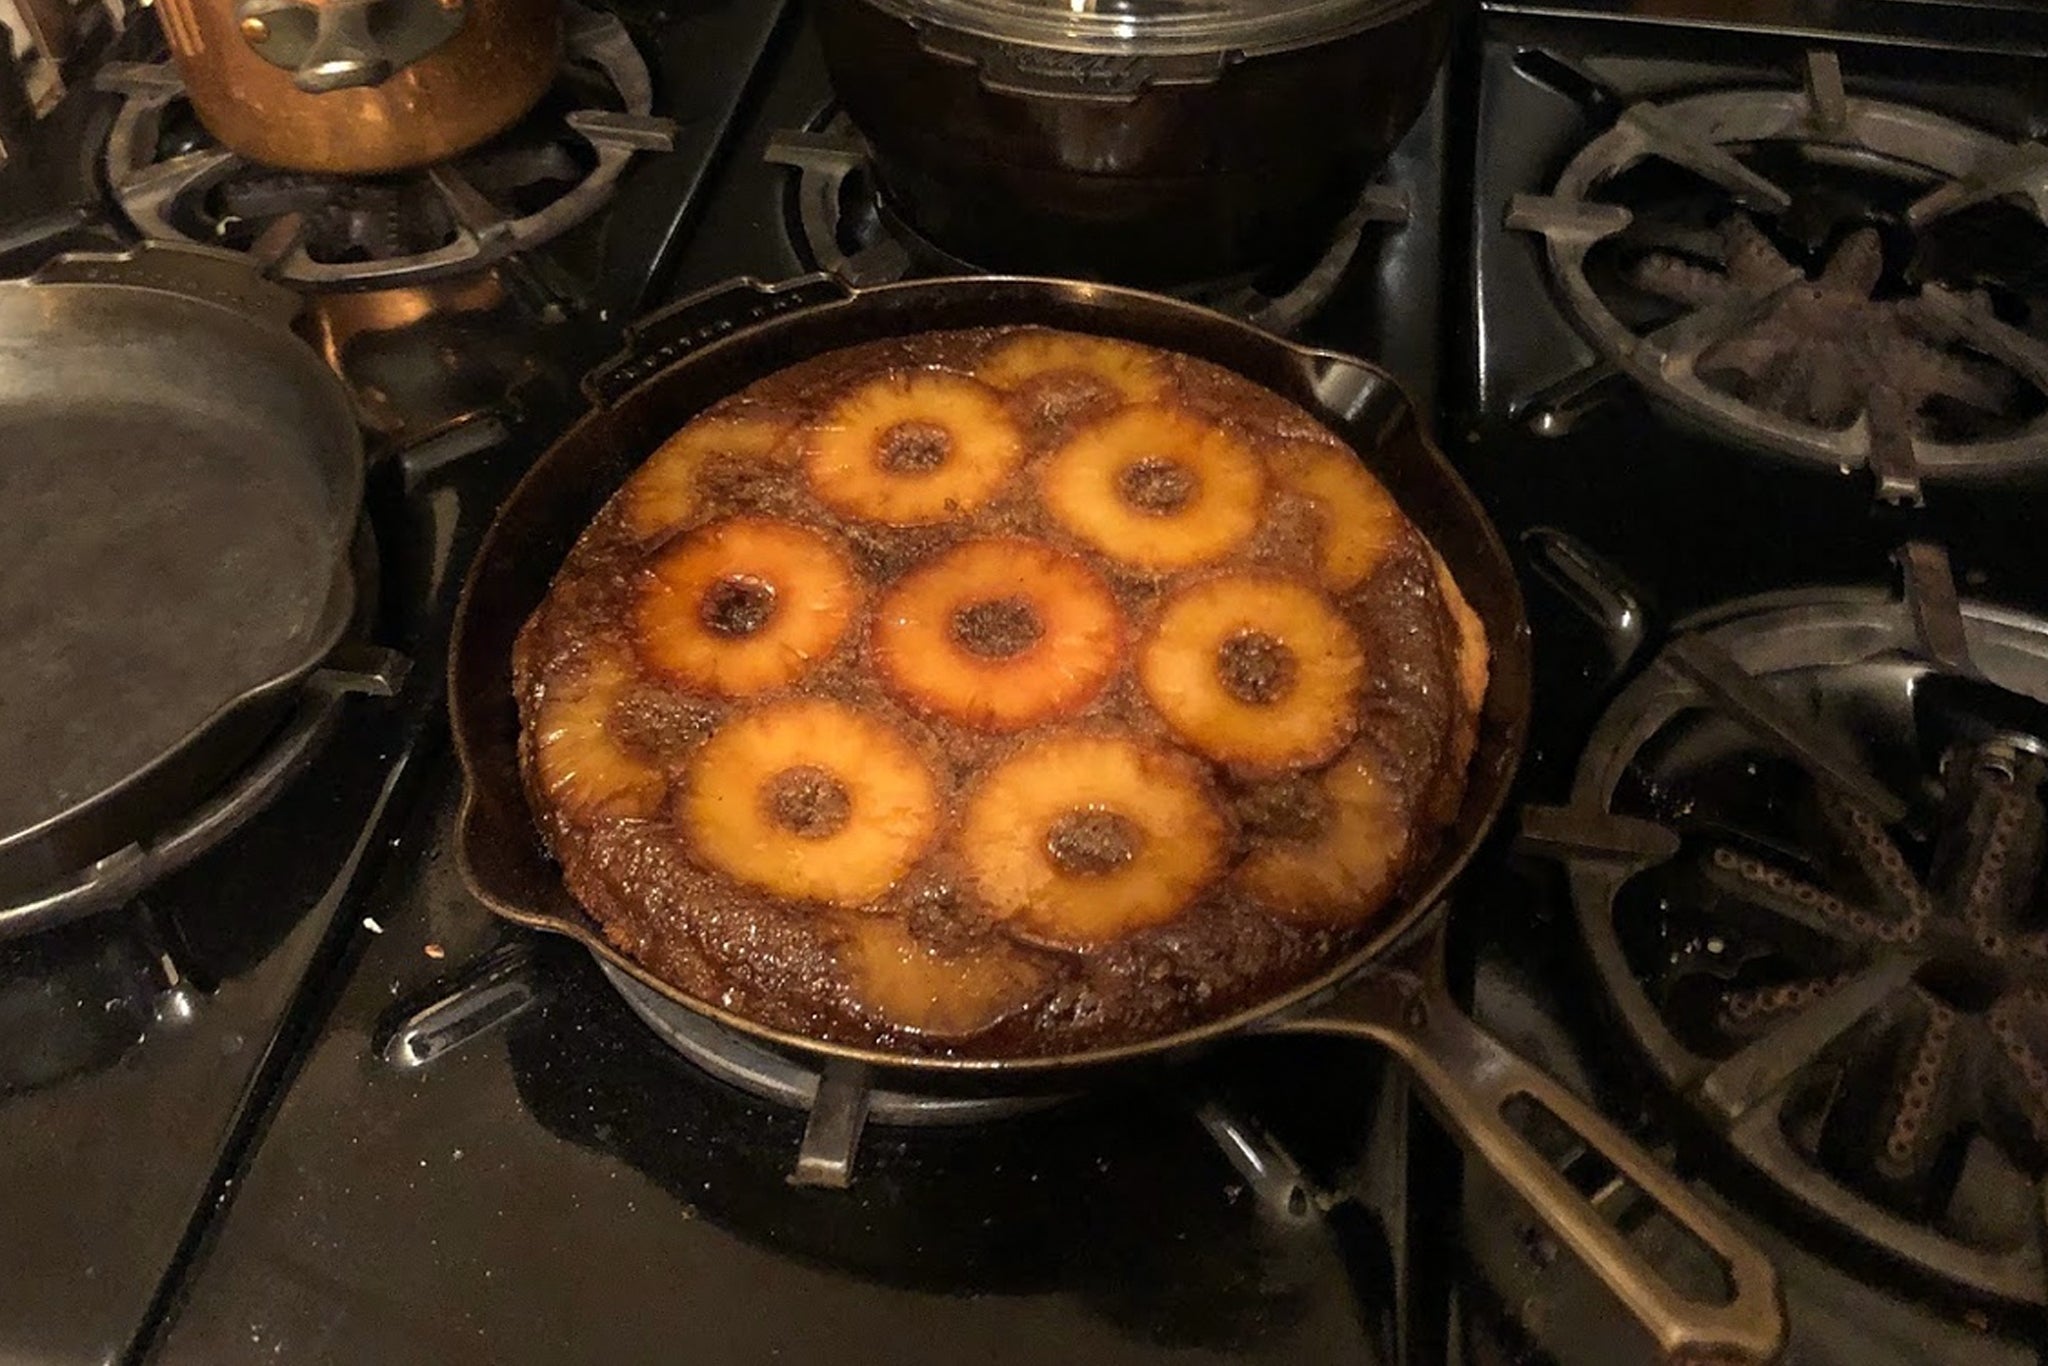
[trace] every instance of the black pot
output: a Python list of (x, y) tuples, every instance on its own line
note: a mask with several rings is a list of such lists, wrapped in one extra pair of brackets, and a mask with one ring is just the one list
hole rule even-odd
[(1147, 46), (1143, 19), (1134, 19), (1127, 51), (1072, 50), (992, 36), (934, 18), (918, 0), (819, 0), (818, 25), (836, 92), (873, 150), (886, 202), (917, 233), (945, 252), (977, 267), (1168, 285), (1223, 279), (1278, 264), (1308, 266), (1430, 97), (1462, 0), (1385, 0), (1351, 7), (1351, 17), (1325, 34), (1276, 36), (1273, 47), (1192, 48), (1185, 43)]

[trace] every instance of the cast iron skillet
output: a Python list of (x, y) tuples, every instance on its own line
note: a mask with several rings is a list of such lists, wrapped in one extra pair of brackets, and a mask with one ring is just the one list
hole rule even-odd
[(0, 696), (0, 936), (48, 926), (135, 890), (130, 874), (151, 862), (140, 846), (201, 806), (273, 731), (304, 680), (335, 650), (357, 607), (353, 552), (365, 480), (362, 440), (346, 388), (288, 326), (300, 303), (228, 252), (150, 244), (123, 254), (59, 256), (28, 279), (0, 283), (0, 526), (0, 637), (8, 651)]
[[(1785, 1336), (1774, 1268), (1674, 1177), (1586, 1105), (1479, 1029), (1452, 1004), (1441, 968), (1441, 899), (1500, 811), (1523, 747), (1528, 707), (1528, 642), (1518, 584), (1505, 550), (1476, 500), (1422, 431), (1415, 408), (1385, 372), (1349, 357), (1298, 347), (1211, 312), (1155, 295), (1066, 281), (994, 277), (931, 280), (855, 291), (825, 276), (768, 288), (744, 280), (679, 303), (629, 331), (629, 348), (585, 381), (593, 409), (538, 461), (502, 507), (470, 570), (451, 643), (450, 696), (454, 735), (466, 785), (457, 852), (468, 884), (490, 909), (518, 923), (567, 935), (677, 1004), (838, 1076), (852, 1069), (874, 1084), (919, 1091), (1019, 1092), (1071, 1088), (1244, 1032), (1333, 1034), (1373, 1040), (1394, 1051), (1417, 1077), (1443, 1119), (1501, 1174), (1672, 1355), (1762, 1362), (1775, 1354)], [(615, 951), (570, 898), (538, 839), (520, 781), (510, 663), (514, 639), (576, 538), (612, 492), (661, 439), (712, 403), (788, 365), (823, 352), (908, 332), (1025, 323), (1117, 336), (1202, 357), (1279, 392), (1317, 416), (1361, 453), (1443, 555), (1487, 626), (1494, 664), (1469, 790), (1439, 853), (1370, 941), (1316, 979), (1238, 1014), (1160, 1038), (1077, 1055), (996, 1060), (899, 1055), (805, 1038), (743, 1020), (656, 980)], [(1710, 1250), (1724, 1272), (1728, 1294), (1710, 1303), (1665, 1281), (1510, 1121), (1534, 1107), (1558, 1120)]]

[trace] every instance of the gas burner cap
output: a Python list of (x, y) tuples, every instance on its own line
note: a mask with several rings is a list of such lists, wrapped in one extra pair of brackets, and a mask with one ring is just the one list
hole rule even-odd
[(107, 179), (122, 210), (145, 237), (247, 250), (280, 282), (313, 289), (413, 284), (478, 270), (514, 252), (538, 246), (586, 219), (609, 199), (620, 172), (636, 151), (669, 149), (674, 125), (651, 115), (652, 85), (646, 65), (617, 18), (571, 5), (565, 9), (565, 57), (555, 86), (529, 118), (481, 148), (419, 171), (374, 177), (321, 176), (254, 165), (212, 141), (191, 113), (171, 64), (111, 64), (98, 75), (99, 85), (125, 96), (104, 148)]
[[(1874, 593), (1819, 592), (1740, 602), (1691, 624), (1608, 707), (1582, 757), (1569, 806), (1525, 813), (1524, 838), (1564, 863), (1581, 928), (1602, 985), (1663, 1083), (1756, 1174), (1839, 1236), (1970, 1296), (2038, 1307), (2048, 1298), (2048, 878), (2048, 620), (1951, 598), (1947, 626), (1929, 630), (1929, 606)], [(1964, 643), (1960, 657), (1938, 664), (1928, 640)]]
[(1733, 89), (1632, 106), (1570, 161), (1549, 196), (1517, 195), (1506, 223), (1543, 237), (1556, 293), (1604, 359), (1584, 388), (1619, 369), (1657, 400), (1720, 433), (1833, 469), (1869, 469), (1886, 501), (1918, 503), (1922, 480), (2002, 476), (2048, 464), (2048, 304), (2038, 293), (2038, 269), (2014, 245), (2048, 249), (2048, 151), (2034, 143), (2012, 143), (1919, 107), (1846, 96), (1835, 57), (1810, 54), (1804, 90)]
[[(925, 238), (881, 197), (865, 143), (845, 113), (828, 109), (805, 131), (784, 131), (771, 138), (764, 158), (797, 171), (790, 184), (791, 217), (800, 236), (799, 250), (813, 266), (859, 287), (923, 275), (987, 274), (993, 267), (955, 257)], [(1249, 278), (1196, 282), (1167, 291), (1283, 335), (1294, 333), (1326, 302), (1344, 276), (1371, 225), (1403, 226), (1412, 212), (1405, 192), (1390, 185), (1370, 185), (1334, 232), (1322, 257), (1283, 280)]]

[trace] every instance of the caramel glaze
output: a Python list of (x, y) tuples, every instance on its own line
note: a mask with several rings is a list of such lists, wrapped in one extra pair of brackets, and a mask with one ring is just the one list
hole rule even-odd
[[(918, 865), (874, 906), (855, 911), (789, 902), (742, 887), (694, 863), (669, 801), (651, 818), (575, 815), (549, 803), (536, 775), (536, 713), (552, 684), (576, 677), (592, 647), (631, 641), (630, 600), (644, 559), (661, 545), (632, 538), (614, 498), (582, 536), (519, 640), (514, 660), (524, 776), (539, 827), (573, 894), (620, 950), (691, 997), (797, 1035), (912, 1054), (993, 1057), (1056, 1055), (1158, 1036), (1247, 1007), (1316, 975), (1372, 932), (1373, 914), (1343, 929), (1280, 924), (1219, 878), (1173, 922), (1079, 951), (1034, 947), (1015, 940), (975, 906), (948, 838), (960, 794), (976, 772), (1043, 730), (993, 737), (906, 713), (874, 679), (862, 621), (795, 691), (851, 701), (888, 719), (925, 755), (941, 791), (938, 833)], [(912, 564), (970, 535), (1023, 534), (1082, 554), (1105, 576), (1126, 616), (1126, 654), (1105, 690), (1067, 723), (1117, 728), (1170, 747), (1176, 743), (1135, 685), (1127, 651), (1170, 585), (1086, 553), (1036, 503), (1033, 474), (1042, 458), (1080, 425), (1118, 405), (1108, 390), (1056, 375), (1007, 397), (1029, 443), (1027, 462), (989, 506), (958, 524), (900, 530), (846, 522), (809, 497), (792, 437), (775, 463), (714, 461), (703, 471), (693, 525), (741, 511), (787, 518), (843, 537), (872, 597)], [(1358, 701), (1359, 736), (1410, 814), (1411, 871), (1425, 862), (1457, 809), (1477, 728), (1456, 687), (1458, 633), (1435, 580), (1430, 547), (1412, 526), (1370, 577), (1336, 604), (1358, 631), (1368, 665)], [(864, 1000), (849, 964), (859, 916), (899, 916), (917, 943), (939, 956), (994, 954), (1014, 964), (1018, 999), (984, 1029), (942, 1038), (888, 1018)], [(766, 417), (799, 425), (853, 386), (889, 368), (932, 367), (967, 371), (1012, 328), (922, 335), (831, 353), (780, 372), (719, 403), (709, 415)], [(1174, 382), (1170, 400), (1268, 451), (1289, 440), (1333, 441), (1323, 426), (1282, 398), (1203, 361), (1158, 353)], [(671, 799), (692, 752), (738, 704), (679, 695), (646, 673), (616, 702), (608, 728), (627, 750), (669, 774)], [(1263, 838), (1299, 832), (1321, 818), (1308, 794), (1314, 773), (1249, 782), (1207, 765), (1233, 840), (1230, 865)], [(1220, 567), (1277, 570), (1314, 583), (1316, 516), (1275, 482), (1260, 529)]]

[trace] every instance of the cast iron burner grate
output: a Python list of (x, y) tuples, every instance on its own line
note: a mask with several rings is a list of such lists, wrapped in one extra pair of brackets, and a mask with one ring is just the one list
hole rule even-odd
[(1571, 805), (1525, 813), (1530, 842), (1564, 861), (1585, 938), (1604, 986), (1664, 1081), (1771, 1183), (1840, 1231), (1978, 1298), (2048, 1305), (2048, 887), (2044, 887), (2044, 783), (2048, 783), (2048, 622), (1953, 597), (1937, 551), (1911, 548), (1908, 602), (1839, 594), (1789, 595), (1734, 604), (1677, 636), (1604, 713), (1578, 769)]
[[(987, 273), (1001, 264), (968, 262), (933, 244), (899, 216), (880, 193), (865, 144), (846, 114), (828, 109), (807, 130), (780, 132), (771, 138), (765, 153), (767, 161), (792, 168), (787, 205), (792, 237), (811, 265), (856, 286), (885, 283), (914, 276)], [(1374, 184), (1335, 230), (1325, 252), (1311, 264), (1278, 265), (1262, 273), (1225, 280), (1196, 282), (1168, 291), (1284, 335), (1297, 331), (1329, 299), (1375, 226), (1399, 228), (1409, 222), (1410, 204), (1401, 189)]]
[(791, 1179), (795, 1184), (843, 1187), (849, 1183), (862, 1129), (869, 1120), (888, 1125), (915, 1126), (968, 1124), (996, 1120), (1045, 1108), (1060, 1098), (1048, 1095), (949, 1096), (874, 1088), (859, 1066), (813, 1068), (679, 1006), (609, 962), (599, 961), (605, 977), (639, 1018), (661, 1040), (707, 1074), (775, 1104), (808, 1112), (809, 1120)]
[(2010, 142), (1921, 108), (1846, 96), (1835, 57), (1812, 53), (1803, 90), (1733, 89), (1629, 107), (1569, 162), (1550, 195), (1516, 195), (1507, 224), (1543, 237), (1555, 292), (1604, 360), (1556, 388), (1579, 393), (1621, 370), (1659, 400), (1727, 435), (1833, 468), (1868, 468), (1887, 502), (1919, 502), (1922, 479), (2001, 476), (2048, 463), (2048, 148)]
[[(1074, 1098), (1060, 1093), (950, 1095), (904, 1091), (875, 1086), (859, 1065), (811, 1067), (682, 1008), (611, 963), (598, 960), (606, 979), (655, 1036), (705, 1073), (771, 1103), (808, 1113), (806, 1130), (789, 1179), (795, 1186), (849, 1187), (866, 1123), (912, 1128), (990, 1123), (1044, 1111)], [(1316, 1221), (1333, 1202), (1268, 1130), (1217, 1093), (1199, 1090), (1190, 1100), (1193, 1117), (1272, 1217), (1285, 1225)]]
[(108, 136), (104, 160), (109, 184), (124, 213), (147, 238), (201, 243), (251, 254), (276, 280), (312, 289), (412, 284), (475, 271), (516, 252), (544, 243), (586, 219), (608, 201), (619, 174), (636, 151), (670, 149), (674, 125), (650, 115), (652, 90), (648, 69), (617, 18), (572, 6), (565, 13), (565, 57), (555, 85), (526, 120), (478, 149), (419, 171), (367, 177), (315, 175), (252, 164), (212, 141), (190, 109), (172, 65), (114, 64), (99, 73), (99, 84), (126, 96)]

